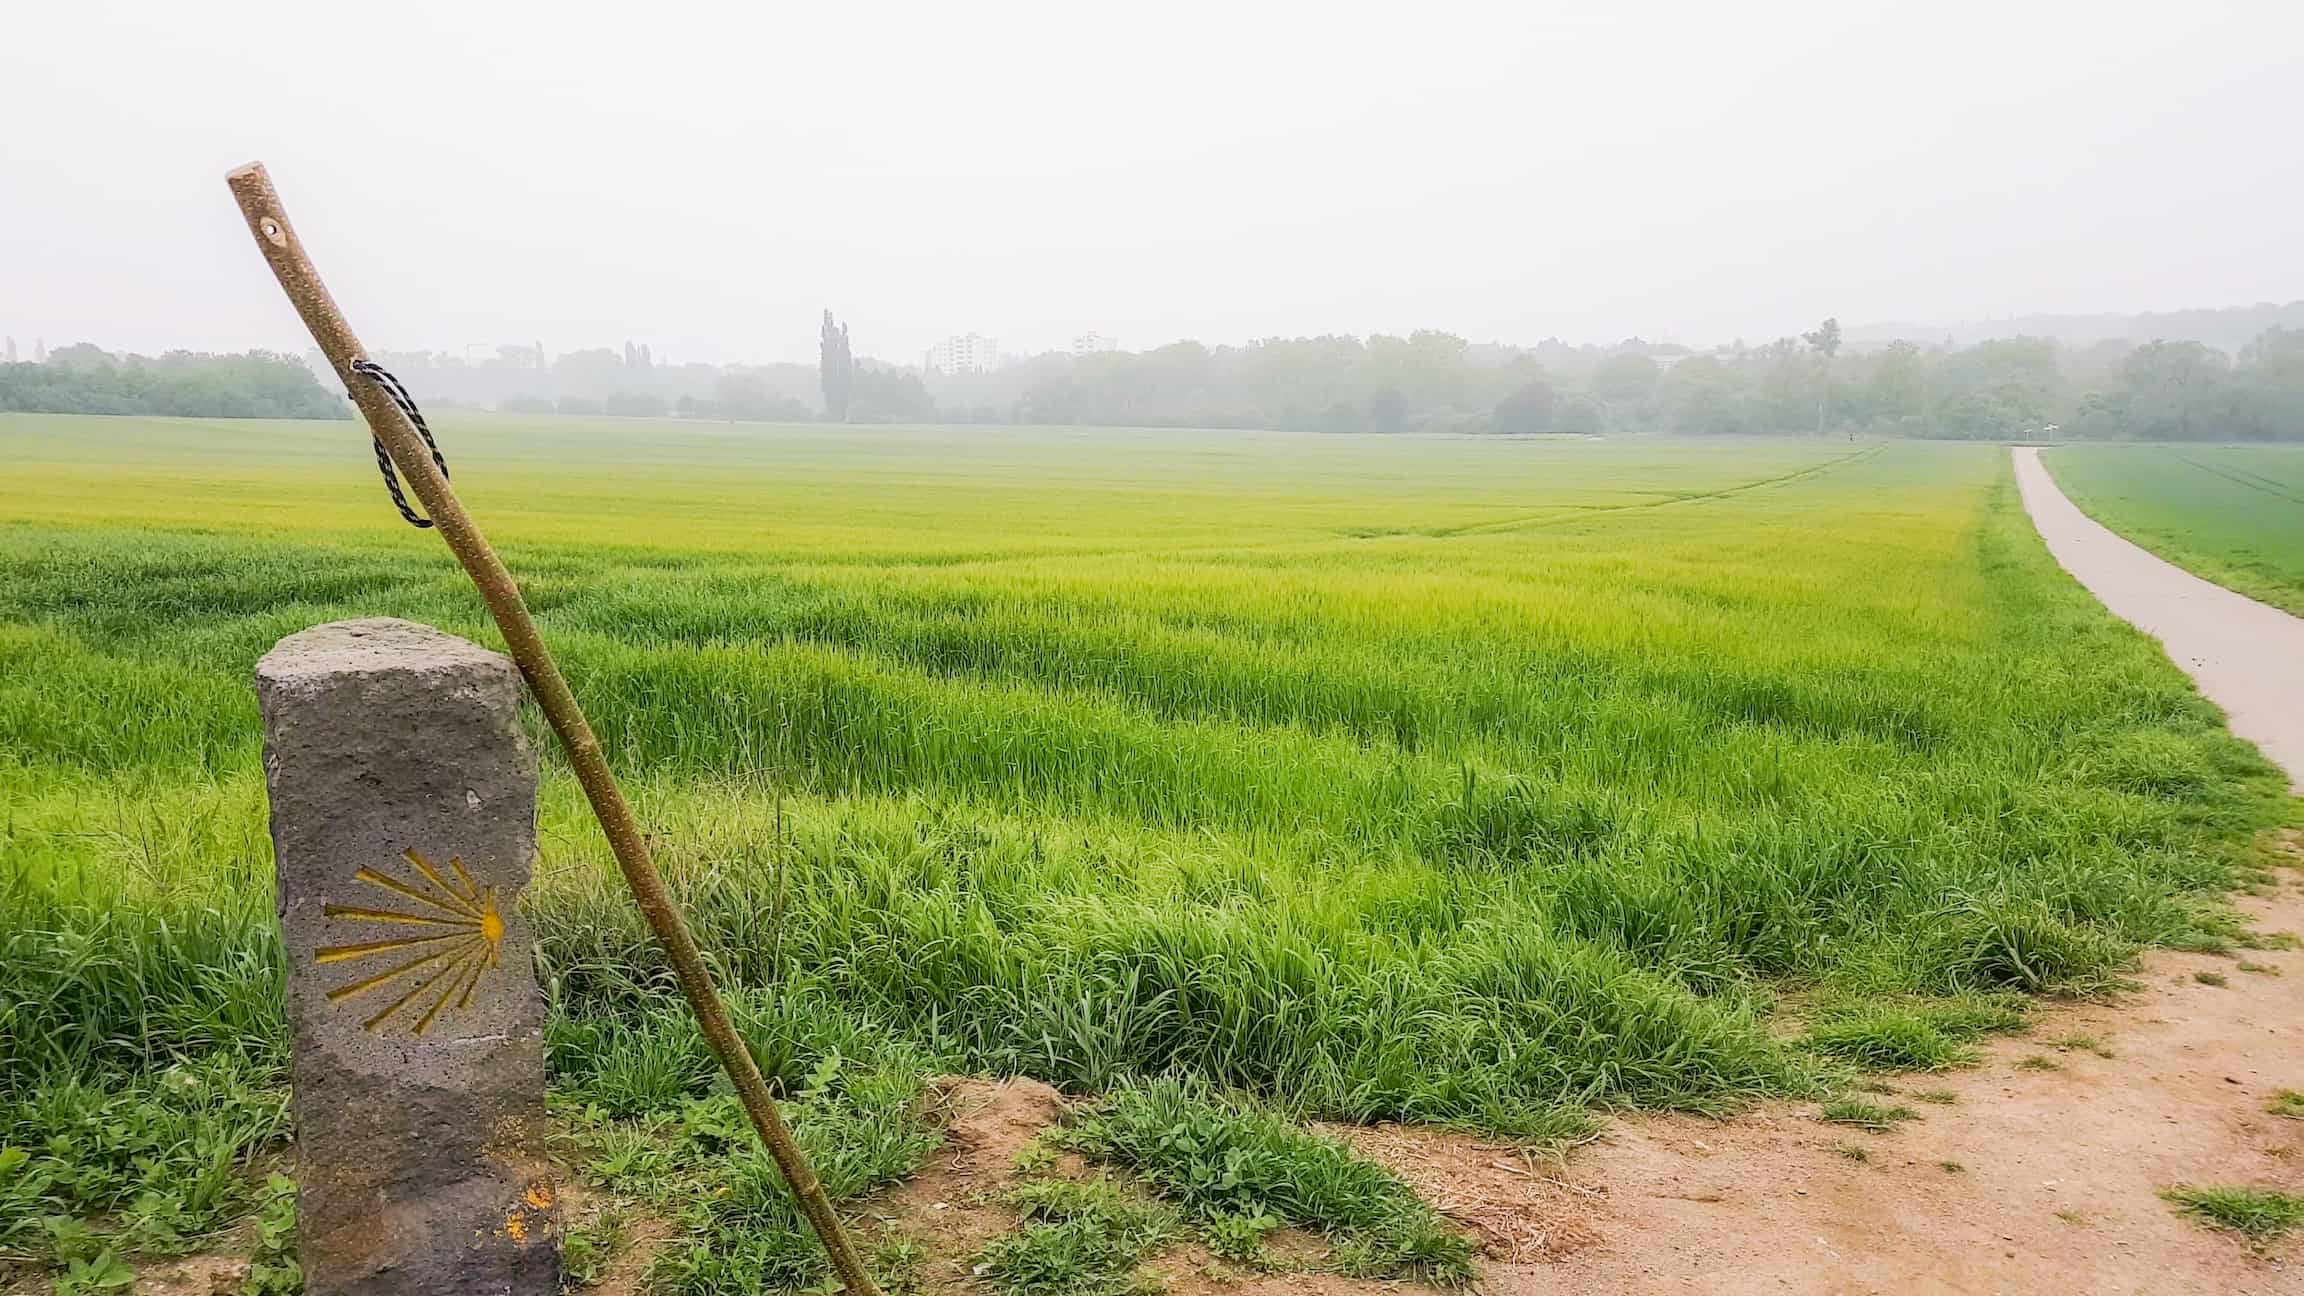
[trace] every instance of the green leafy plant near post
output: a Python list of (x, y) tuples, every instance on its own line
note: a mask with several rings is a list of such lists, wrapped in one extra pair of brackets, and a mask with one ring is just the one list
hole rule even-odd
[(1010, 1296), (1117, 1296), (1141, 1288), (1137, 1266), (1178, 1235), (1178, 1222), (1171, 1211), (1136, 1199), (1110, 1181), (1043, 1178), (1025, 1182), (1003, 1199), (1023, 1213), (1018, 1229), (992, 1240), (978, 1256), (985, 1279)]
[[(178, 1062), (149, 1075), (101, 1080), (50, 1070), (41, 1082), (0, 1095), (0, 1249), (43, 1256), (83, 1287), (128, 1270), (123, 1256), (185, 1254), (249, 1211), (260, 1199), (248, 1173), (250, 1161), (282, 1140), (286, 1130), (285, 1096), (274, 1068), (227, 1052), (201, 1061)], [(101, 1231), (86, 1220), (101, 1217)]]
[(262, 1202), (256, 1218), (256, 1243), (240, 1296), (297, 1296), (302, 1290), (303, 1276), (295, 1255), (296, 1205), (295, 1183), (285, 1175), (273, 1173), (265, 1180)]
[[(743, 1105), (722, 1085), (676, 1003), (659, 999), (637, 1020), (565, 1025), (554, 1030), (553, 1055), (560, 1060), (556, 1097), (572, 1161), (609, 1203), (664, 1216), (675, 1228), (649, 1272), (658, 1289), (676, 1296), (815, 1290), (833, 1274), (773, 1161), (752, 1142)], [(811, 997), (739, 993), (730, 997), (735, 1020), (791, 1112), (794, 1137), (815, 1166), (828, 1200), (842, 1206), (907, 1176), (940, 1141), (922, 1109), (922, 1078), (937, 1061)], [(588, 1236), (578, 1255), (590, 1266), (604, 1264), (614, 1229)]]

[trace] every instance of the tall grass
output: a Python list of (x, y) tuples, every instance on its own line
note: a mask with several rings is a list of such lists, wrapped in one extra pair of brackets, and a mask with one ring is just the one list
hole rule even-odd
[[(1768, 1018), (1784, 986), (1817, 990), (1851, 1019), (1939, 997), (2096, 986), (2144, 942), (2208, 939), (2230, 922), (2216, 900), (2254, 829), (2288, 813), (2277, 782), (2146, 640), (2109, 619), (2048, 561), (1992, 448), (1900, 445), (1861, 455), (1802, 443), (1472, 443), (1252, 435), (666, 429), (474, 422), (445, 435), (646, 817), (771, 1074), (791, 1092), (842, 1060), (1030, 1074), (1086, 1091), (1167, 1075), (1249, 1092), (1303, 1113), (1557, 1132), (1564, 1107), (1634, 1104), (1705, 1108), (1813, 1086), (1820, 1052), (1781, 1043)], [(140, 420), (0, 420), (33, 504), (0, 540), (0, 1086), (15, 1095), (62, 1077), (143, 1076), (217, 1050), (276, 1067), (281, 1031), (250, 664), (281, 635), (333, 617), (396, 613), (490, 639), (461, 577), (424, 537), (391, 532), (351, 445), (202, 424), (204, 483), (231, 506), (191, 509), (165, 465), (175, 441)], [(710, 1069), (679, 1025), (669, 983), (563, 770), (548, 762), (538, 880), (527, 897), (552, 998), (555, 1082), (609, 1120), (654, 1120), (709, 1096)], [(1951, 1054), (1906, 1030), (1923, 1066)]]

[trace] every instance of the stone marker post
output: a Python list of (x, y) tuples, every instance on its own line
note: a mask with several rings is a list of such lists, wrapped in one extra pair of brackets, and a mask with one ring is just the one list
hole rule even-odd
[(257, 665), (293, 1046), (293, 1110), (298, 1133), (299, 1255), (309, 1296), (412, 1296), (437, 1293), (556, 1296), (560, 1274), (557, 1194), (544, 1143), (543, 1003), (533, 969), (530, 932), (515, 906), (535, 856), (535, 763), (517, 722), (522, 683), (510, 660), (432, 628), (394, 618), (326, 623), (283, 639)]

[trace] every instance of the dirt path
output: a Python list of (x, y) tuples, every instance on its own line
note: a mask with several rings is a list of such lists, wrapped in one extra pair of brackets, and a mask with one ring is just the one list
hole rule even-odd
[[(2304, 1089), (2304, 950), (2272, 950), (2239, 958), (2159, 952), (2137, 973), (2142, 989), (2115, 1004), (2046, 1006), (2026, 1036), (1990, 1041), (1980, 1067), (1897, 1079), (1879, 1102), (1910, 1106), (1919, 1117), (1882, 1134), (1822, 1123), (1814, 1103), (1771, 1103), (1726, 1121), (1642, 1114), (1613, 1118), (1603, 1139), (1557, 1164), (1529, 1161), (1506, 1146), (1422, 1127), (1328, 1127), (1401, 1173), (1484, 1245), (1480, 1293), (1504, 1296), (2040, 1294), (2100, 1296), (2304, 1296), (2304, 1241), (2261, 1252), (2176, 1214), (2158, 1192), (2184, 1182), (2304, 1190), (2304, 1123), (2266, 1110), (2280, 1089)], [(925, 1289), (969, 1291), (973, 1251), (1014, 1224), (1013, 1213), (985, 1199), (1009, 1181), (1015, 1150), (1057, 1118), (1062, 1099), (1033, 1080), (951, 1082), (951, 1141), (926, 1169), (869, 1212), (930, 1243)], [(1306, 1274), (1252, 1275), (1184, 1246), (1150, 1266), (1172, 1296), (1363, 1296), (1425, 1288)], [(2294, 872), (2242, 905), (2264, 932), (2304, 932), (2304, 881)], [(2304, 834), (2291, 834), (2290, 856), (2304, 866)]]
[[(2304, 1254), (2293, 1241), (2266, 1255), (2179, 1217), (2156, 1193), (2185, 1182), (2304, 1188), (2304, 1123), (2265, 1110), (2279, 1088), (2304, 1088), (2304, 952), (2251, 952), (2247, 961), (2272, 971), (2242, 972), (2231, 958), (2163, 953), (2147, 960), (2143, 992), (2119, 1004), (2050, 1009), (2026, 1037), (1993, 1042), (1981, 1068), (1899, 1079), (1881, 1102), (1909, 1104), (1922, 1117), (1884, 1135), (1820, 1123), (1813, 1105), (1774, 1104), (1724, 1123), (1684, 1117), (1621, 1117), (1600, 1144), (1572, 1155), (1565, 1170), (1515, 1167), (1502, 1151), (1410, 1131), (1373, 1131), (1362, 1142), (1484, 1233), (1499, 1256), (1482, 1290), (1519, 1296), (1645, 1296), (1650, 1293), (2054, 1293), (2253, 1296), (2304, 1293)], [(2246, 903), (2268, 930), (2304, 930), (2304, 891), (2284, 881), (2275, 897)], [(2113, 1056), (2052, 1042), (2089, 1036)], [(2198, 971), (2226, 979), (2225, 987), (2195, 981)]]
[(2293, 788), (2304, 794), (2304, 621), (2190, 574), (2122, 538), (2081, 513), (2057, 488), (2034, 447), (2014, 449), (2015, 472), (2027, 510), (2056, 559), (2118, 616), (2160, 640), (2173, 660), (2194, 677), (2202, 692), (2226, 711), (2232, 731), (2251, 741), (2289, 773)]

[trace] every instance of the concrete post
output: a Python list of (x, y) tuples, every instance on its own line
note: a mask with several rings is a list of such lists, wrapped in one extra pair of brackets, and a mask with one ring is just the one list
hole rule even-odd
[(299, 1255), (309, 1296), (414, 1296), (418, 1293), (557, 1296), (560, 1274), (557, 1190), (544, 1147), (543, 1003), (533, 969), (530, 931), (516, 908), (535, 854), (535, 762), (517, 723), (522, 684), (510, 660), (429, 627), (394, 618), (324, 624), (283, 639), (257, 665), (293, 1050), (299, 1193)]

